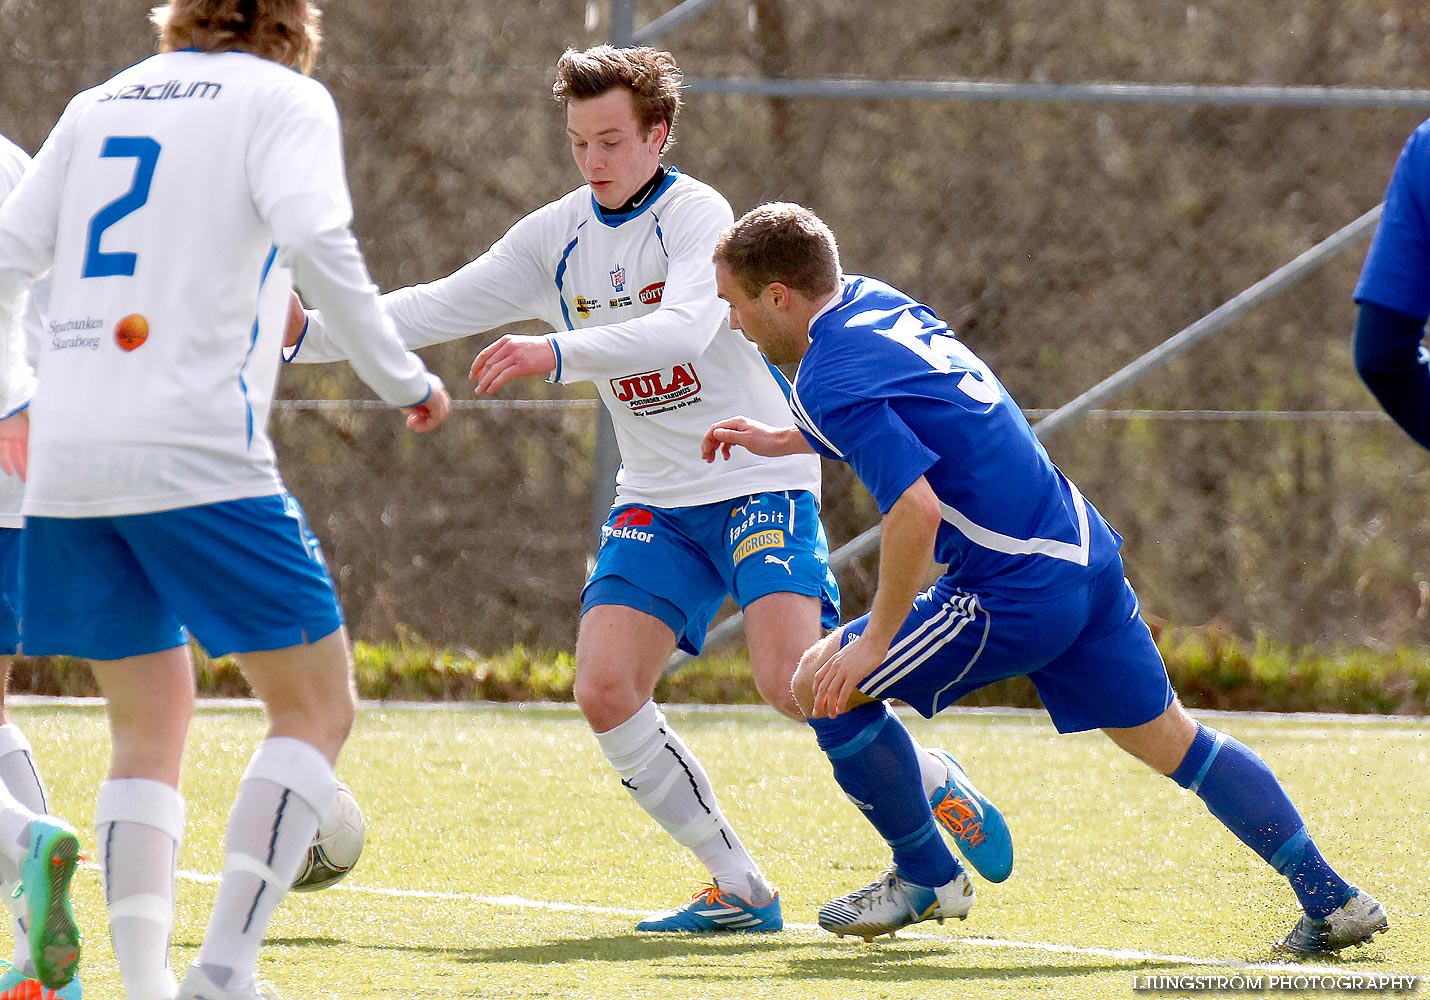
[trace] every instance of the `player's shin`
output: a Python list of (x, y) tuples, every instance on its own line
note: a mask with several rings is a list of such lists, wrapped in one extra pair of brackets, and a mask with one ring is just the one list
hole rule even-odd
[(274, 910), (287, 892), (304, 858), (321, 816), (327, 811), (338, 789), (335, 773), (327, 758), (313, 746), (296, 739), (278, 737), (265, 740), (256, 751), (239, 786), (227, 825), (224, 872), (210, 920), (196, 963), (219, 989), (233, 989), (253, 980), (263, 937)]
[(172, 997), (177, 987), (167, 959), (174, 918), (176, 860), (184, 828), (184, 802), (177, 790), (159, 781), (128, 778), (107, 780), (100, 786), (95, 813), (96, 837), (114, 951), (128, 997)]
[(1304, 822), (1279, 781), (1260, 757), (1235, 739), (1199, 724), (1195, 738), (1180, 766), (1170, 775), (1178, 784), (1198, 795), (1217, 819), (1289, 881), (1307, 915), (1321, 918), (1340, 907), (1353, 894), (1350, 886), (1329, 866), (1308, 834)]
[(962, 870), (940, 836), (922, 783), (918, 752), (907, 730), (881, 701), (861, 704), (834, 718), (811, 718), (809, 722), (830, 762), (839, 785), (890, 846), (901, 877), (922, 887), (944, 886)]
[(629, 719), (613, 729), (595, 735), (601, 747), (635, 801), (679, 843), (691, 850), (710, 872), (713, 879), (723, 889), (759, 906), (771, 900), (773, 893), (757, 865), (722, 814), (707, 774), (682, 740), (671, 729), (655, 704), (648, 701)]

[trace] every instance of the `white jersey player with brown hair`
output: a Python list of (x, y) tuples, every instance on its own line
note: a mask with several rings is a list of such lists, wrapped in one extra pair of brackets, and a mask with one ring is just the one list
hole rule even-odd
[[(74, 98), (0, 214), (0, 330), (8, 329), (15, 291), (49, 269), (48, 321), (29, 376), (18, 362), (19, 337), (6, 337), (0, 382), (6, 413), (28, 404), (28, 454), (21, 414), (0, 423), (6, 470), (28, 464), (21, 582), (25, 650), (87, 658), (109, 707), (114, 757), (95, 806), (96, 838), (116, 959), (130, 1000), (262, 1000), (273, 995), (255, 979), (259, 950), (272, 913), (286, 892), (338, 787), (333, 767), (355, 716), (347, 638), (321, 549), (279, 477), (267, 431), (292, 276), (314, 302), (342, 321), (342, 337), (357, 373), (417, 431), (437, 428), (451, 409), (443, 385), (393, 336), (353, 236), (337, 112), (325, 88), (305, 75), (319, 44), (317, 6), (310, 0), (172, 0), (153, 12), (162, 51)], [(190, 635), (214, 657), (232, 653), (267, 710), (271, 727), (249, 761), (229, 815), (222, 875), (207, 932), (182, 984), (169, 969), (175, 863), (185, 812), (177, 786), (194, 696)], [(80, 944), (66, 894), (77, 845), (73, 831), (52, 822), (40, 845), (66, 878), (22, 876), (37, 978), (52, 990), (71, 982)], [(18, 810), (0, 797), (0, 855), (24, 852)]]
[[(802, 719), (789, 688), (802, 646), (838, 623), (837, 592), (818, 515), (819, 463), (810, 454), (767, 459), (740, 456), (717, 468), (700, 461), (700, 441), (709, 423), (749, 408), (775, 420), (791, 420), (785, 380), (729, 322), (716, 292), (711, 251), (733, 214), (726, 200), (711, 187), (662, 162), (679, 109), (680, 72), (669, 52), (599, 46), (560, 57), (554, 93), (565, 109), (572, 154), (586, 184), (524, 217), (486, 253), (444, 279), (388, 293), (382, 302), (404, 342), (415, 349), (535, 317), (553, 328), (544, 336), (503, 336), (481, 352), (471, 368), (479, 394), (497, 391), (515, 377), (542, 376), (565, 383), (592, 382), (611, 415), (623, 462), (596, 564), (583, 589), (574, 696), (622, 784), (644, 810), (706, 867), (711, 881), (691, 903), (637, 923), (640, 931), (773, 931), (783, 927), (780, 902), (721, 810), (703, 768), (652, 700), (656, 683), (675, 648), (698, 654), (717, 608), (731, 596), (745, 611), (753, 675), (763, 698), (793, 719)], [(992, 807), (970, 787), (954, 792), (956, 764), (929, 752), (930, 795), (967, 808), (963, 843), (1009, 844), (1006, 837), (985, 837), (980, 820)], [(314, 314), (295, 360), (322, 361), (343, 356), (332, 343), (333, 317)]]
[[(611, 415), (623, 462), (617, 481), (617, 501), (666, 507), (692, 506), (770, 490), (819, 491), (819, 461), (807, 455), (775, 460), (745, 459), (727, 469), (711, 469), (693, 449), (713, 414), (729, 414), (749, 405), (773, 418), (789, 410), (780, 375), (769, 367), (751, 343), (725, 323), (725, 310), (715, 294), (710, 254), (718, 234), (734, 220), (729, 204), (713, 187), (667, 166), (640, 205), (624, 213), (605, 210), (586, 184), (521, 219), (484, 254), (446, 278), (384, 294), (382, 303), (407, 347), (416, 349), (522, 320), (540, 319), (555, 330), (545, 338), (555, 355), (550, 377), (562, 383), (592, 382)], [(331, 340), (337, 326), (326, 314), (314, 312), (294, 361), (333, 361), (346, 356)]]

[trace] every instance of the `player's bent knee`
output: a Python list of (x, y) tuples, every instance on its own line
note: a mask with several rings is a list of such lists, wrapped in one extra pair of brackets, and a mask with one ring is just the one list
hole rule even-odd
[(1175, 700), (1160, 716), (1142, 725), (1124, 729), (1104, 729), (1105, 733), (1122, 749), (1164, 775), (1171, 775), (1182, 762), (1196, 734), (1196, 722), (1184, 709), (1179, 700)]
[(630, 678), (601, 673), (582, 674), (579, 670), (573, 686), (573, 698), (594, 731), (603, 732), (618, 726), (636, 713), (652, 696), (653, 692), (638, 690)]

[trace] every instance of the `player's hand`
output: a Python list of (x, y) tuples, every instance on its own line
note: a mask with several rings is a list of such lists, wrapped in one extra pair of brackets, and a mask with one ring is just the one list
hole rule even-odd
[(887, 656), (888, 648), (875, 641), (867, 641), (862, 637), (856, 637), (822, 664), (815, 672), (813, 688), (813, 718), (835, 717), (847, 708), (850, 699), (856, 692), (858, 683), (874, 672)]
[(729, 459), (732, 447), (742, 447), (754, 454), (764, 457), (773, 457), (812, 452), (796, 427), (778, 428), (741, 416), (737, 416), (713, 423), (702, 438), (701, 451), (703, 461), (713, 463), (717, 455), (725, 460)]
[(437, 429), (447, 418), (452, 411), (452, 401), (444, 386), (438, 384), (424, 403), (411, 407), (402, 408), (407, 415), (406, 422), (408, 428), (419, 434)]
[(521, 336), (507, 335), (500, 338), (479, 353), (471, 366), (470, 377), (478, 383), (474, 392), (478, 395), (493, 393), (517, 377), (540, 375), (544, 376), (555, 370), (557, 363), (555, 349), (544, 336)]
[(297, 293), (290, 291), (290, 296), (284, 334), (283, 347), (285, 351), (298, 346), (307, 324), (307, 319), (302, 302)]
[(28, 410), (21, 410), (0, 422), (0, 466), (6, 474), (18, 476), (23, 480), (27, 477), (28, 438), (29, 423)]

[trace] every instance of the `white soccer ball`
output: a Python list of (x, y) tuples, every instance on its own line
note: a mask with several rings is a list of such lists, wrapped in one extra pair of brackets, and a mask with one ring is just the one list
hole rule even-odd
[(332, 806), (320, 822), (305, 859), (291, 887), (293, 891), (304, 892), (320, 890), (332, 886), (344, 877), (357, 862), (363, 850), (365, 839), (365, 819), (349, 787), (340, 784)]

